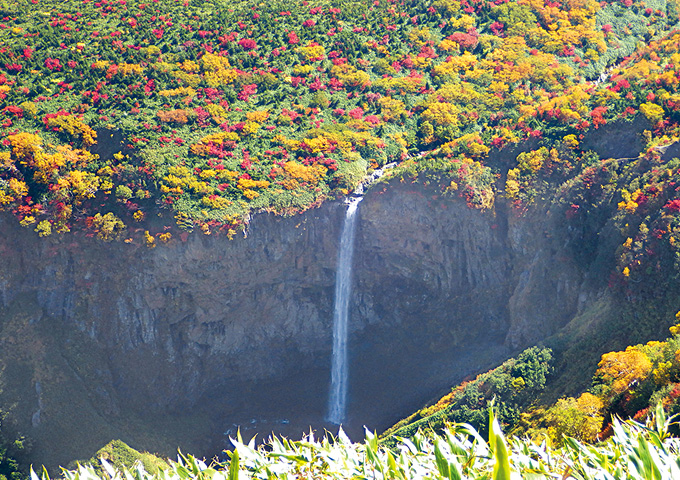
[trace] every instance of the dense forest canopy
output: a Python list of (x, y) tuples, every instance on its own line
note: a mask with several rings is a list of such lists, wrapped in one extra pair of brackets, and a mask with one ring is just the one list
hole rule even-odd
[[(531, 201), (537, 174), (576, 175), (592, 160), (578, 148), (582, 133), (617, 119), (645, 116), (655, 128), (649, 147), (673, 138), (678, 107), (678, 34), (668, 31), (679, 19), (676, 2), (499, 0), (474, 2), (450, 0), (308, 2), (219, 2), (154, 0), (78, 1), (21, 0), (3, 3), (0, 13), (0, 82), (1, 136), (0, 205), (42, 236), (78, 229), (107, 241), (118, 239), (155, 246), (182, 230), (234, 234), (256, 210), (290, 215), (351, 191), (367, 172), (392, 161), (401, 162), (394, 174), (428, 174), (447, 193), (463, 196), (472, 207), (489, 208), (498, 192), (519, 203)], [(537, 138), (547, 146), (506, 166), (487, 165), (488, 152), (520, 143)], [(632, 191), (623, 200), (635, 202), (638, 194)], [(161, 222), (148, 222), (159, 213), (166, 218)]]

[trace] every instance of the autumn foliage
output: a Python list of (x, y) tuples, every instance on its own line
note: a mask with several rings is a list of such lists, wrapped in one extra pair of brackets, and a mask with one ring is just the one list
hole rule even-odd
[[(205, 232), (234, 231), (256, 210), (293, 214), (349, 192), (370, 169), (397, 161), (393, 176), (433, 182), (443, 194), (459, 196), (472, 208), (491, 208), (498, 192), (521, 210), (541, 193), (535, 190), (545, 176), (562, 180), (580, 174), (586, 162), (578, 143), (584, 133), (637, 115), (652, 124), (652, 141), (674, 139), (679, 105), (677, 33), (667, 30), (679, 19), (675, 2), (653, 10), (638, 2), (517, 0), (489, 3), (464, 0), (345, 2), (340, 6), (299, 3), (286, 6), (245, 1), (224, 10), (189, 1), (62, 2), (54, 0), (18, 0), (7, 7), (0, 28), (0, 138), (3, 142), (0, 203), (26, 225), (39, 224), (41, 236), (78, 227), (98, 237), (92, 218), (114, 211), (123, 223), (135, 223), (134, 214), (160, 208), (179, 229), (199, 228)], [(489, 161), (497, 151), (538, 139), (545, 144), (508, 166)], [(107, 140), (113, 136), (123, 139), (112, 147)]]

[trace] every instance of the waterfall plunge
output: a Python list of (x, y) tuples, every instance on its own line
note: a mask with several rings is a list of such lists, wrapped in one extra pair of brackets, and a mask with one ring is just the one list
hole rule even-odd
[(352, 264), (356, 223), (356, 212), (363, 197), (350, 199), (346, 214), (340, 241), (336, 274), (335, 299), (333, 322), (333, 347), (332, 356), (331, 379), (327, 420), (335, 424), (340, 424), (345, 420), (347, 403), (348, 373), (348, 358), (347, 346), (349, 311), (349, 300), (351, 295), (352, 277)]

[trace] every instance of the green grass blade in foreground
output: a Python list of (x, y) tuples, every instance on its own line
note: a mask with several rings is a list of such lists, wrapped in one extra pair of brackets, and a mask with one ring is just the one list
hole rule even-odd
[(231, 460), (229, 468), (228, 480), (238, 480), (239, 476), (239, 458), (238, 449), (234, 449), (231, 455)]
[(493, 404), (489, 410), (489, 447), (491, 448), (493, 457), (495, 461), (493, 469), (493, 480), (510, 480), (511, 474), (508, 451), (506, 442), (496, 416), (493, 411)]

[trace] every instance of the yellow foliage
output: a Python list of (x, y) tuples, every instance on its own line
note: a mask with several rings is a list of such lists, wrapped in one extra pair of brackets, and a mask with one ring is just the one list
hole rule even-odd
[(657, 385), (665, 385), (669, 383), (671, 379), (673, 367), (673, 361), (669, 361), (667, 362), (660, 362), (657, 367), (652, 372), (654, 380)]
[(97, 60), (92, 64), (92, 68), (95, 69), (101, 70), (103, 69), (107, 69), (110, 64), (110, 62), (109, 61), (101, 60)]
[(472, 84), (465, 82), (458, 83), (446, 83), (436, 91), (435, 96), (438, 97), (447, 102), (459, 104), (478, 104), (478, 102), (484, 101), (484, 96), (477, 92)]
[(453, 17), (457, 17), (456, 13), (460, 12), (461, 7), (459, 2), (455, 0), (435, 0), (432, 5), (436, 8), (444, 10), (445, 12), (449, 14)]
[(238, 134), (234, 132), (219, 132), (217, 133), (211, 134), (204, 137), (198, 142), (190, 147), (190, 150), (193, 154), (201, 156), (207, 156), (210, 151), (210, 144), (221, 145), (225, 141), (237, 141), (239, 138)]
[(254, 190), (250, 189), (243, 189), (243, 195), (247, 198), (251, 200), (259, 196), (260, 194)]
[(79, 135), (84, 146), (90, 146), (96, 143), (96, 133), (93, 129), (76, 117), (72, 115), (61, 115), (49, 118), (47, 122), (47, 127), (61, 132), (65, 132), (71, 135)]
[(604, 354), (598, 364), (598, 368), (596, 374), (601, 376), (605, 382), (610, 382), (611, 388), (616, 394), (621, 393), (629, 389), (636, 383), (646, 378), (652, 370), (652, 365), (649, 359), (645, 354), (635, 347), (627, 347), (625, 351), (621, 352), (612, 352)]
[[(184, 83), (191, 87), (195, 88), (199, 86), (203, 78), (200, 75), (196, 74), (187, 73), (181, 70), (176, 70), (172, 72), (175, 77), (182, 83)], [(188, 102), (193, 97), (188, 97), (183, 101)]]
[(478, 60), (476, 56), (468, 52), (464, 52), (462, 55), (456, 56), (443, 63), (432, 68), (433, 75), (438, 76), (453, 76), (459, 73), (470, 69), (477, 64)]
[(260, 124), (255, 122), (250, 121), (246, 121), (244, 124), (242, 131), (243, 135), (251, 135), (255, 133), (259, 130), (260, 126)]
[(549, 426), (548, 431), (551, 438), (558, 442), (562, 440), (564, 436), (570, 436), (582, 441), (592, 442), (596, 440), (602, 425), (603, 417), (601, 413), (604, 406), (602, 401), (598, 397), (586, 392), (577, 399), (571, 397), (560, 399), (547, 412), (546, 419)]
[(633, 200), (629, 200), (626, 202), (619, 202), (617, 206), (619, 210), (624, 210), (628, 212), (629, 213), (635, 213), (635, 211), (639, 205), (635, 202)]
[(36, 221), (35, 217), (28, 215), (30, 216), (26, 216), (19, 222), (21, 226), (28, 227), (26, 226), (32, 225)]
[(428, 107), (422, 114), (421, 116), (423, 120), (438, 125), (447, 125), (458, 126), (458, 116), (460, 113), (460, 108), (451, 103), (433, 102)]
[(222, 144), (226, 140), (231, 140), (233, 141), (238, 140), (238, 135), (233, 132), (220, 132), (208, 135), (200, 140), (200, 143), (207, 143)]
[(420, 47), (424, 45), (432, 39), (432, 35), (428, 27), (424, 27), (420, 28), (413, 28), (408, 34), (409, 39), (418, 47)]
[(209, 86), (214, 87), (227, 85), (233, 82), (238, 76), (238, 72), (234, 69), (232, 69), (227, 58), (225, 57), (209, 53), (205, 53), (201, 60), (205, 75), (205, 79)]
[(158, 92), (160, 96), (169, 97), (179, 96), (194, 97), (196, 94), (196, 90), (191, 87), (178, 87), (174, 89), (169, 89), (161, 90)]
[(462, 136), (453, 141), (446, 144), (442, 145), (442, 153), (453, 153), (453, 148), (458, 148), (471, 157), (483, 157), (487, 155), (490, 149), (490, 148), (486, 146), (478, 133), (469, 133)]
[(12, 152), (17, 159), (21, 160), (33, 155), (42, 148), (42, 139), (37, 135), (24, 132), (20, 133), (8, 136), (8, 140), (12, 148)]
[(566, 147), (572, 149), (577, 149), (579, 146), (579, 142), (575, 134), (568, 134), (570, 135), (566, 135), (563, 139), (563, 142)]
[(199, 71), (200, 67), (197, 63), (192, 61), (193, 60), (185, 60), (185, 61), (180, 64), (179, 63), (179, 68), (184, 71), (188, 73), (195, 73)]
[(20, 104), (20, 106), (23, 110), (24, 114), (30, 117), (34, 117), (37, 113), (37, 108), (34, 102), (26, 101)]
[(204, 107), (210, 114), (214, 121), (219, 124), (225, 122), (226, 110), (221, 105), (217, 104), (209, 104)]
[(140, 75), (143, 73), (143, 67), (137, 64), (122, 63), (118, 65), (118, 73), (124, 76), (135, 74)]
[(11, 203), (15, 200), (13, 196), (9, 195), (1, 188), (0, 189), (0, 207), (7, 205)]
[(541, 147), (540, 149), (528, 152), (523, 152), (518, 155), (517, 159), (518, 167), (522, 171), (535, 173), (540, 170), (549, 155), (549, 150), (545, 147)]
[(619, 202), (617, 205), (618, 211), (624, 210), (629, 213), (634, 214), (639, 204), (633, 200), (633, 197), (637, 198), (637, 194), (641, 193), (639, 189), (631, 195), (627, 190), (623, 189), (622, 194), (623, 201)]
[(253, 122), (262, 123), (268, 119), (269, 115), (269, 110), (256, 110), (254, 111), (250, 111), (246, 113), (247, 120)]
[(414, 66), (414, 67), (420, 70), (428, 68), (432, 62), (432, 58), (422, 57), (416, 57), (411, 60)]
[(284, 163), (284, 170), (290, 177), (296, 180), (316, 185), (322, 177), (326, 174), (327, 170), (323, 165), (316, 164), (307, 166), (291, 161)]
[(14, 193), (14, 195), (18, 197), (22, 197), (28, 194), (28, 188), (25, 182), (14, 178), (10, 178), (9, 182), (9, 186), (10, 190)]
[(519, 183), (517, 179), (519, 175), (519, 169), (515, 168), (508, 171), (505, 187), (505, 194), (507, 198), (515, 199), (519, 191)]
[(150, 234), (148, 230), (144, 232), (145, 239), (145, 243), (148, 248), (154, 248), (156, 247), (155, 238), (151, 235)]
[(413, 77), (409, 76), (407, 77), (391, 77), (378, 79), (375, 83), (375, 86), (380, 88), (397, 90), (397, 91), (405, 93), (412, 93), (422, 88), (425, 84), (424, 78), (415, 76)]
[[(97, 154), (93, 154), (87, 150), (83, 149), (74, 149), (67, 145), (61, 145), (56, 147), (57, 152), (63, 156), (63, 160), (73, 166), (76, 167), (82, 168), (86, 166), (92, 161), (96, 160), (99, 158)], [(97, 172), (97, 173), (102, 175), (109, 176), (113, 173), (109, 167), (108, 171), (105, 166), (104, 168)], [(56, 163), (62, 160), (55, 159)]]
[(311, 44), (303, 47), (298, 47), (295, 51), (303, 57), (305, 61), (310, 61), (314, 59), (321, 58), (325, 57), (325, 48), (321, 45), (315, 44)]
[[(680, 334), (680, 323), (678, 323), (668, 328), (670, 332), (673, 336)], [(680, 311), (676, 313), (676, 320), (680, 320)]]
[(341, 65), (334, 65), (331, 69), (331, 74), (340, 80), (345, 85), (353, 87), (360, 87), (370, 85), (370, 77), (366, 72), (357, 70), (357, 68), (349, 64), (343, 64)]
[(655, 124), (662, 120), (664, 115), (664, 111), (662, 107), (656, 104), (649, 102), (640, 105), (640, 111), (651, 123)]
[(581, 411), (588, 415), (593, 416), (598, 415), (604, 407), (602, 400), (596, 396), (589, 393), (585, 392), (577, 400), (577, 405), (580, 411)]
[(443, 39), (440, 43), (438, 47), (442, 50), (449, 52), (458, 48), (458, 43), (454, 41), (447, 39)]
[(8, 151), (3, 151), (5, 152), (0, 152), (0, 168), (9, 168), (13, 163), (11, 156), (12, 158), (12, 152)]
[(660, 72), (664, 69), (656, 62), (641, 58), (633, 64), (626, 66), (628, 67), (621, 72), (625, 79), (631, 79), (646, 78), (650, 77), (653, 72)]
[(100, 180), (96, 175), (89, 172), (85, 172), (78, 170), (74, 170), (64, 177), (67, 180), (72, 192), (78, 201), (87, 198), (93, 198), (100, 186)]
[(206, 206), (212, 209), (218, 210), (225, 209), (231, 205), (233, 205), (231, 201), (221, 196), (217, 195), (210, 195), (212, 196), (203, 197), (200, 202), (205, 206)]
[(217, 179), (220, 180), (229, 180), (237, 177), (239, 174), (238, 172), (225, 169), (226, 170), (222, 170), (218, 171), (217, 175)]
[(270, 184), (270, 182), (265, 180), (256, 180), (250, 179), (242, 178), (238, 180), (237, 187), (240, 189), (264, 188), (267, 188)]
[(302, 143), (313, 153), (325, 152), (328, 151), (331, 145), (327, 138), (323, 136), (320, 136), (308, 139), (303, 139)]
[[(60, 153), (48, 154), (38, 150), (35, 155), (31, 164), (35, 169), (33, 176), (34, 181), (39, 183), (48, 184), (59, 170), (59, 169), (65, 165), (66, 159)], [(72, 164), (77, 164), (77, 162), (72, 162)]]
[(97, 232), (97, 237), (103, 241), (108, 242), (119, 239), (124, 234), (126, 226), (121, 220), (112, 213), (109, 212), (104, 215), (97, 213), (92, 220), (92, 226)]
[(451, 28), (465, 32), (476, 26), (475, 18), (467, 14), (463, 14), (458, 18), (454, 18), (450, 19), (450, 24)]
[(41, 237), (49, 236), (52, 232), (52, 228), (50, 222), (47, 220), (41, 220), (37, 225), (35, 229), (35, 230), (39, 235)]

